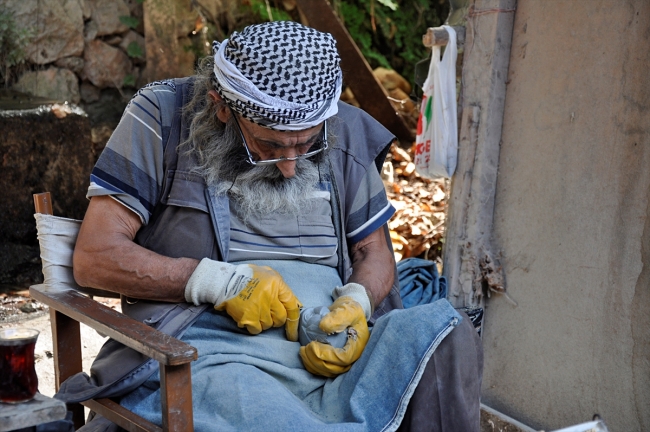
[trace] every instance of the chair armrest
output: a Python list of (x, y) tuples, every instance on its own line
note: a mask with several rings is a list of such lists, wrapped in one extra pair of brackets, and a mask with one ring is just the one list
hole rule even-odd
[(163, 333), (110, 308), (70, 288), (51, 286), (42, 284), (29, 287), (31, 297), (45, 304), (51, 308), (77, 321), (85, 324), (99, 332), (167, 366), (175, 366), (185, 364), (197, 359), (198, 355), (196, 348), (169, 335)]

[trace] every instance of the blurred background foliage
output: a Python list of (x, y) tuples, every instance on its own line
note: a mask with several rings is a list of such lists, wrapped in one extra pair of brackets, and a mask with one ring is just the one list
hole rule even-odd
[[(372, 68), (382, 67), (393, 69), (413, 84), (415, 64), (419, 61), (429, 58), (430, 50), (422, 45), (422, 36), (428, 28), (443, 25), (450, 12), (450, 4), (448, 0), (330, 0), (332, 7), (346, 27), (351, 36)], [(222, 40), (234, 31), (240, 31), (247, 25), (268, 21), (290, 20), (304, 22), (294, 0), (240, 0), (232, 3), (216, 17), (208, 17), (207, 27), (203, 33), (205, 40)], [(195, 46), (206, 46), (203, 42)]]

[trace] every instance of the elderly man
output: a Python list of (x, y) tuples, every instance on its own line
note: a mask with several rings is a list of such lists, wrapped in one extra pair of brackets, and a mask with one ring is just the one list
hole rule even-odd
[[(481, 344), (467, 317), (456, 312), (446, 300), (404, 310), (400, 302), (394, 260), (385, 225), (393, 213), (377, 169), (394, 137), (364, 112), (338, 101), (343, 80), (333, 37), (290, 21), (254, 25), (213, 46), (214, 57), (203, 61), (196, 76), (150, 84), (135, 95), (94, 169), (88, 194), (91, 199), (74, 252), (74, 274), (79, 284), (121, 293), (123, 312), (198, 347), (199, 359), (191, 365), (195, 430), (308, 430), (329, 431), (420, 430), (468, 431), (479, 430), (479, 396), (482, 362)], [(100, 352), (90, 376), (78, 375), (65, 382), (58, 397), (70, 401), (99, 397), (121, 397), (121, 404), (155, 423), (160, 423), (160, 386), (157, 365), (112, 340)], [(300, 309), (327, 306), (319, 327), (325, 338), (298, 343)], [(344, 331), (344, 346), (338, 347), (324, 339)]]

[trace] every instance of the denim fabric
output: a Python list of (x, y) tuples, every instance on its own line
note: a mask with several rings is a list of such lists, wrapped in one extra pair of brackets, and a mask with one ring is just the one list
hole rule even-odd
[(439, 276), (435, 262), (417, 258), (407, 258), (397, 263), (398, 276), (400, 287), (400, 293), (404, 308), (409, 308), (417, 305), (429, 303), (442, 298), (446, 298), (447, 294), (446, 280), (444, 276)]
[[(461, 318), (445, 299), (430, 304), (390, 312), (377, 320), (363, 355), (347, 373), (333, 379), (314, 376), (304, 369), (298, 354), (299, 343), (286, 341), (283, 328), (271, 329), (254, 336), (239, 328), (230, 317), (223, 313), (208, 310), (187, 330), (181, 339), (198, 348), (199, 358), (192, 365), (192, 381), (195, 431), (308, 430), (331, 431), (366, 431), (395, 430), (401, 422), (412, 394), (432, 353), (444, 337), (459, 323)], [(331, 304), (331, 289), (341, 282), (336, 269), (299, 262), (272, 261), (255, 263), (270, 265), (281, 273), (305, 307)], [(123, 398), (121, 403), (152, 422), (160, 424), (160, 376), (156, 373), (139, 388)]]

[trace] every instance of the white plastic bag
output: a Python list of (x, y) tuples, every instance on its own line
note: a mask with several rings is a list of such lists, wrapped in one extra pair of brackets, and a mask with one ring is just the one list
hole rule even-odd
[(431, 61), (427, 78), (423, 86), (424, 93), (418, 121), (415, 154), (415, 163), (417, 172), (422, 176), (451, 178), (456, 168), (458, 147), (456, 84), (456, 68), (457, 50), (455, 30), (449, 26), (443, 26), (449, 34), (449, 40), (441, 62), (440, 57), (440, 46), (432, 47)]

